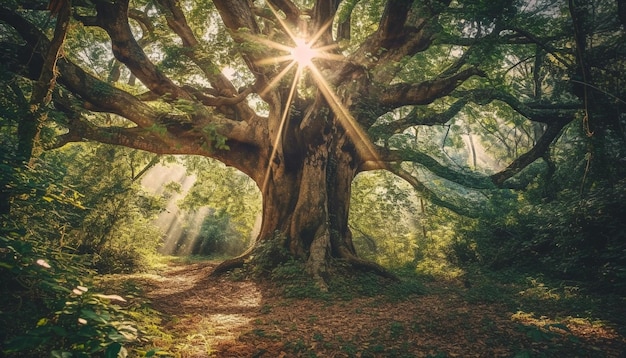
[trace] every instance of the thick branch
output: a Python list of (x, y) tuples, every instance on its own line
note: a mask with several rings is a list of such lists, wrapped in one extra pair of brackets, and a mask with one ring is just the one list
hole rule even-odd
[(381, 105), (388, 108), (396, 108), (407, 105), (422, 105), (429, 104), (436, 100), (449, 94), (466, 80), (475, 75), (484, 76), (484, 73), (479, 69), (472, 67), (447, 78), (431, 80), (416, 84), (401, 83), (387, 87), (378, 94)]
[(173, 98), (191, 99), (187, 93), (177, 86), (158, 69), (150, 60), (134, 37), (131, 30), (128, 20), (128, 0), (124, 0), (114, 2), (100, 1), (96, 3), (97, 14), (97, 24), (106, 31), (111, 39), (113, 53), (117, 60), (125, 64), (134, 75), (147, 87), (152, 91), (162, 96), (167, 95)]
[(172, 0), (158, 0), (158, 2), (165, 11), (165, 16), (167, 24), (181, 39), (184, 47), (194, 47), (198, 45), (198, 42), (189, 26), (182, 10), (180, 9), (178, 1)]
[(454, 103), (445, 111), (441, 112), (421, 111), (416, 107), (405, 117), (392, 122), (387, 123), (374, 126), (368, 131), (372, 136), (373, 141), (388, 138), (392, 135), (404, 132), (407, 129), (419, 125), (425, 125), (429, 126), (434, 125), (442, 125), (448, 122), (462, 110), (469, 101), (469, 98), (461, 98)]
[(299, 8), (290, 0), (269, 0), (268, 2), (273, 6), (278, 9), (282, 11), (285, 15), (287, 23), (293, 26), (297, 25), (300, 18), (301, 12)]
[(214, 3), (226, 27), (231, 31), (236, 32), (241, 29), (245, 29), (253, 34), (259, 34), (259, 28), (254, 16), (249, 0), (213, 0)]
[[(498, 187), (504, 187), (504, 182), (520, 172), (532, 163), (543, 156), (548, 151), (550, 146), (558, 136), (565, 125), (571, 122), (573, 116), (562, 118), (556, 118), (551, 121), (545, 121), (550, 123), (546, 130), (533, 147), (527, 152), (521, 155), (507, 166), (504, 170), (490, 176), (489, 178), (468, 173), (462, 173), (451, 169), (442, 165), (434, 159), (427, 155), (413, 150), (388, 151), (382, 155), (382, 160), (386, 162), (391, 162), (408, 161), (418, 163), (422, 165), (434, 174), (438, 176), (465, 186), (479, 189), (483, 188), (493, 188), (493, 183)], [(368, 170), (373, 169), (385, 169), (374, 165), (367, 168)]]
[[(68, 60), (61, 57), (56, 64), (59, 72), (59, 82), (83, 101), (82, 105), (86, 110), (113, 113), (128, 119), (142, 128), (149, 128), (162, 123), (163, 115), (132, 95), (92, 76)], [(193, 124), (187, 123), (183, 126), (179, 126), (181, 130), (174, 129), (170, 134), (168, 130), (167, 144), (175, 147), (185, 140), (176, 137), (177, 133), (187, 131), (192, 127), (199, 133), (203, 133), (205, 128), (212, 128), (215, 133), (224, 136), (233, 141), (253, 145), (260, 139), (255, 137), (254, 130), (244, 122), (233, 121), (220, 116), (211, 114), (206, 111), (199, 111)], [(15, 13), (0, 11), (0, 19), (4, 20), (4, 15), (28, 42), (30, 47), (27, 51), (13, 51), (14, 56), (18, 57), (20, 61), (9, 61), (8, 64), (23, 63), (42, 63), (40, 51), (35, 46), (45, 48), (48, 44), (48, 40), (31, 24)], [(27, 68), (30, 72), (22, 74), (28, 77), (37, 78), (41, 68)], [(161, 141), (166, 138), (162, 136)]]
[(213, 106), (217, 107), (227, 105), (235, 105), (240, 103), (244, 101), (248, 95), (252, 93), (253, 89), (252, 87), (248, 87), (243, 91), (232, 97), (221, 97), (223, 96), (216, 97), (208, 96), (201, 91), (190, 86), (183, 86), (186, 90), (193, 94), (197, 99), (207, 106)]
[(394, 134), (401, 133), (408, 128), (419, 125), (441, 125), (446, 123), (461, 111), (469, 102), (484, 105), (496, 100), (505, 103), (518, 113), (531, 121), (549, 124), (564, 121), (570, 121), (575, 113), (580, 109), (580, 105), (575, 103), (556, 105), (541, 103), (524, 103), (516, 97), (504, 91), (487, 89), (477, 89), (475, 90), (457, 92), (463, 96), (447, 108), (444, 112), (436, 112), (429, 109), (422, 109), (415, 107), (406, 117), (391, 122), (377, 125), (368, 130), (374, 140), (387, 138)]
[(158, 0), (160, 5), (165, 9), (165, 15), (168, 26), (181, 38), (184, 47), (188, 49), (185, 53), (203, 72), (213, 87), (225, 95), (232, 95), (236, 93), (236, 89), (228, 79), (220, 72), (213, 71), (218, 66), (212, 62), (209, 57), (202, 53), (207, 50), (202, 48), (190, 27), (184, 14), (180, 7), (180, 2), (173, 0)]
[(158, 113), (149, 106), (142, 102), (132, 95), (94, 77), (66, 59), (60, 59), (58, 65), (60, 76), (59, 81), (72, 92), (85, 101), (83, 105), (85, 109), (100, 112), (114, 113), (128, 119), (140, 127), (149, 127), (153, 125), (158, 117)]
[(149, 16), (145, 12), (135, 9), (129, 9), (128, 17), (134, 20), (139, 24), (142, 29), (142, 39), (139, 40), (140, 45), (143, 45), (142, 42), (147, 42), (147, 39), (153, 35), (155, 30), (154, 26), (150, 20)]
[(474, 103), (481, 104), (486, 104), (492, 101), (497, 100), (505, 103), (518, 113), (534, 122), (539, 122), (549, 124), (565, 121), (571, 121), (575, 112), (580, 109), (580, 105), (576, 103), (571, 103), (563, 105), (555, 105), (536, 103), (524, 103), (518, 98), (509, 93), (500, 90), (486, 89), (478, 89), (470, 91), (458, 93), (462, 95), (470, 97)]
[(330, 43), (332, 40), (332, 26), (326, 26), (333, 20), (339, 5), (340, 1), (338, 0), (317, 0), (315, 5), (313, 9), (313, 20), (317, 32), (320, 29), (325, 28), (324, 34), (322, 37), (322, 43)]
[[(248, 41), (254, 41), (254, 36), (260, 35), (260, 30), (255, 18), (253, 9), (249, 0), (213, 0), (214, 3), (219, 13), (226, 28), (230, 31), (231, 35), (236, 42), (241, 43)], [(262, 82), (266, 80), (263, 75), (264, 71), (258, 64), (259, 54), (254, 52), (250, 49), (242, 48), (241, 53), (243, 59), (250, 71), (256, 76), (258, 81)]]
[(482, 189), (495, 189), (494, 183), (486, 176), (471, 172), (461, 172), (441, 164), (438, 161), (427, 154), (413, 149), (405, 149), (401, 150), (381, 151), (382, 160), (386, 162), (413, 162), (421, 165), (434, 174), (440, 177), (469, 188)]
[(407, 32), (404, 28), (409, 11), (412, 5), (412, 1), (404, 0), (389, 0), (386, 4), (379, 26), (378, 35), (381, 46), (386, 49), (392, 49), (404, 43), (403, 38)]
[(403, 67), (402, 59), (410, 57), (429, 48), (439, 31), (438, 26), (438, 15), (450, 4), (449, 0), (438, 1), (436, 6), (423, 6), (413, 5), (414, 1), (405, 1), (398, 0), (387, 2), (385, 9), (380, 21), (378, 30), (368, 38), (362, 46), (350, 57), (350, 61), (361, 64), (370, 70), (370, 75), (373, 81), (380, 84), (388, 84), (392, 82)]
[(34, 84), (30, 100), (29, 113), (18, 125), (18, 157), (24, 161), (28, 161), (31, 157), (38, 141), (41, 129), (46, 118), (45, 112), (43, 108), (48, 105), (51, 100), (51, 94), (56, 84), (57, 72), (56, 66), (60, 51), (65, 39), (69, 23), (71, 12), (71, 3), (68, 1), (63, 1), (58, 9), (53, 9), (57, 16), (57, 20), (52, 41), (48, 44), (38, 80)]
[(518, 173), (539, 158), (541, 158), (549, 149), (549, 147), (558, 136), (563, 128), (572, 120), (555, 120), (554, 123), (550, 124), (534, 146), (527, 152), (523, 154), (516, 159), (503, 170), (491, 176), (491, 179), (497, 186), (502, 187), (505, 181)]

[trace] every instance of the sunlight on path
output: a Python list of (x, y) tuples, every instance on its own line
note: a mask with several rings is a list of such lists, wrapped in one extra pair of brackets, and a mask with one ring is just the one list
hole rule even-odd
[[(149, 276), (145, 291), (153, 309), (163, 313), (159, 328), (164, 334), (151, 341), (152, 346), (161, 348), (164, 356), (185, 358), (230, 357), (301, 357), (308, 353), (321, 357), (358, 357), (357, 352), (374, 357), (399, 356), (437, 356), (443, 352), (449, 357), (486, 357), (539, 356), (591, 356), (618, 358), (626, 345), (626, 340), (618, 331), (591, 321), (571, 318), (564, 321), (527, 313), (514, 313), (504, 304), (492, 302), (468, 302), (463, 286), (448, 286), (447, 282), (428, 282), (428, 294), (411, 296), (398, 301), (377, 297), (354, 297), (349, 300), (330, 301), (310, 299), (286, 299), (270, 285), (248, 281), (235, 281), (226, 277), (208, 277), (217, 262), (186, 263), (171, 263), (157, 275)], [(605, 354), (594, 355), (597, 351)]]
[(221, 278), (210, 280), (206, 279), (215, 265), (214, 263), (201, 263), (177, 266), (170, 266), (156, 281), (156, 287), (149, 292), (148, 296), (152, 301), (152, 307), (170, 317), (163, 328), (174, 336), (177, 349), (185, 353), (184, 357), (209, 357), (214, 355), (213, 349), (221, 343), (235, 341), (243, 326), (249, 325), (259, 308), (262, 297), (257, 287), (252, 282), (231, 282), (227, 285), (223, 284), (225, 279)]

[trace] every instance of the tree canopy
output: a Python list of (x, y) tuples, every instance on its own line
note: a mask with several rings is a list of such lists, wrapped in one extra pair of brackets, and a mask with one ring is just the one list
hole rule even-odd
[[(270, 240), (306, 262), (307, 271), (324, 287), (332, 257), (344, 259), (355, 267), (385, 273), (379, 266), (357, 256), (348, 222), (351, 184), (358, 173), (384, 169), (407, 181), (422, 197), (435, 204), (472, 217), (483, 202), (480, 195), (459, 197), (435, 184), (442, 181), (463, 194), (506, 188), (524, 188), (540, 175), (548, 182), (557, 163), (555, 155), (576, 155), (582, 164), (575, 172), (585, 190), (600, 182), (615, 183), (623, 175), (624, 141), (624, 91), (623, 87), (625, 8), (624, 0), (571, 1), (403, 0), (300, 0), (218, 0), (210, 1), (138, 0), (6, 1), (0, 7), (3, 113), (9, 124), (3, 132), (18, 139), (7, 144), (3, 162), (15, 169), (45, 149), (57, 148), (71, 142), (93, 141), (139, 149), (158, 154), (192, 154), (214, 158), (245, 173), (259, 186), (263, 200), (263, 221), (256, 247)], [(579, 152), (554, 149), (570, 123), (583, 131), (575, 136), (588, 146)], [(1, 196), (7, 204), (15, 196), (9, 184), (14, 178), (12, 174), (2, 176)], [(255, 248), (224, 264), (220, 270), (243, 264)]]

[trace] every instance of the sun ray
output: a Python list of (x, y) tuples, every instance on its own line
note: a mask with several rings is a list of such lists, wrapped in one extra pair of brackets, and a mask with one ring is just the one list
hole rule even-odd
[(290, 52), (293, 48), (294, 47), (286, 45), (255, 35), (248, 35), (247, 37), (251, 40), (255, 42), (258, 42), (271, 48), (286, 52)]
[(297, 37), (290, 29), (290, 28), (283, 20), (279, 15), (277, 10), (270, 4), (272, 3), (267, 2), (267, 4), (276, 19), (277, 19), (284, 30), (291, 39), (295, 39)]
[(265, 88), (258, 94), (262, 97), (278, 83), (282, 78), (286, 76), (286, 74), (297, 64), (294, 62), (290, 62), (279, 74), (274, 77), (270, 83), (265, 86)]
[(264, 193), (266, 192), (270, 177), (272, 168), (271, 164), (274, 160), (287, 122), (287, 118), (289, 114), (290, 110), (289, 109), (293, 100), (296, 90), (298, 82), (302, 72), (302, 68), (298, 67), (295, 74), (294, 78), (281, 119), (272, 150), (268, 161), (268, 165), (266, 171), (261, 192)]
[(314, 49), (303, 39), (298, 38), (294, 40), (295, 45), (290, 51), (293, 61), (297, 62), (299, 67), (308, 67), (312, 65), (312, 59), (318, 56), (318, 50)]
[(259, 60), (255, 62), (258, 65), (273, 65), (282, 62), (291, 61), (292, 59), (292, 55), (284, 55), (282, 56), (272, 57)]
[(364, 158), (370, 158), (370, 160), (378, 161), (380, 158), (372, 142), (345, 106), (344, 107), (337, 95), (333, 91), (330, 86), (316, 66), (311, 66), (310, 70), (317, 85), (326, 100), (346, 131), (346, 133), (351, 139), (356, 146), (357, 150), (361, 151), (360, 155)]
[(272, 167), (271, 163), (275, 160), (284, 133), (286, 129), (291, 105), (294, 100), (300, 80), (304, 71), (308, 69), (318, 89), (326, 100), (341, 125), (345, 128), (346, 134), (355, 145), (360, 156), (366, 160), (379, 161), (380, 157), (368, 136), (348, 110), (326, 80), (313, 60), (318, 59), (342, 62), (346, 60), (342, 54), (332, 52), (339, 46), (335, 44), (326, 45), (315, 47), (316, 43), (323, 35), (332, 23), (331, 21), (326, 22), (320, 29), (309, 38), (300, 37), (289, 28), (272, 5), (268, 3), (269, 8), (293, 43), (293, 47), (264, 38), (252, 36), (250, 40), (260, 43), (270, 48), (288, 53), (277, 56), (256, 61), (258, 65), (274, 65), (285, 62), (289, 62), (271, 81), (260, 93), (261, 97), (278, 84), (295, 65), (296, 70), (278, 127), (262, 185), (262, 193), (266, 192), (271, 177)]

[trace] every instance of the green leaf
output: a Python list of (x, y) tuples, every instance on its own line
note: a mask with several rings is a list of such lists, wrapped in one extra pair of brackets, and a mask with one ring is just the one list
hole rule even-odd
[(117, 332), (112, 332), (107, 335), (107, 336), (109, 339), (115, 342), (125, 342), (129, 341), (128, 337), (127, 337), (124, 335)]
[(119, 354), (122, 349), (123, 348), (121, 344), (117, 342), (114, 342), (107, 346), (107, 348), (105, 352), (105, 358), (116, 358), (120, 355)]
[(55, 350), (50, 353), (50, 354), (52, 358), (70, 358), (72, 357), (72, 353), (64, 351)]
[(106, 321), (103, 317), (92, 310), (87, 309), (83, 309), (79, 312), (81, 312), (81, 316), (86, 319), (90, 319), (95, 321), (97, 322), (106, 323)]
[(67, 332), (65, 328), (57, 326), (52, 326), (51, 329), (53, 332), (59, 336), (63, 337), (67, 336)]

